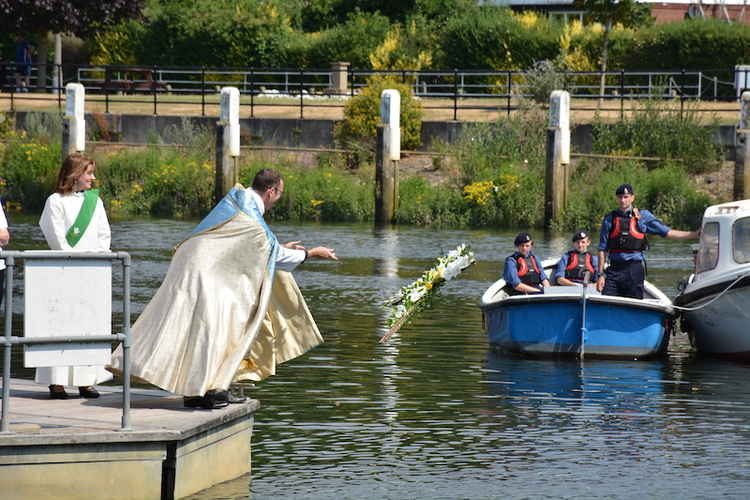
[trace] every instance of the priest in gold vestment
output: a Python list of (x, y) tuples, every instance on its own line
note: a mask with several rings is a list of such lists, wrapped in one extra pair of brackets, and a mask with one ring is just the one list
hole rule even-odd
[[(255, 177), (251, 189), (236, 185), (199, 225), (178, 245), (163, 282), (132, 328), (131, 374), (136, 378), (172, 392), (184, 395), (186, 406), (216, 408), (238, 401), (226, 392), (233, 381), (248, 380), (258, 381), (276, 373), (276, 365), (301, 355), (323, 341), (320, 332), (290, 271), (308, 258), (337, 259), (333, 248), (319, 247), (307, 250), (296, 242), (280, 245), (262, 217), (283, 195), (284, 184), (279, 173), (271, 169), (262, 169)], [(122, 345), (113, 354), (111, 370), (122, 373)]]

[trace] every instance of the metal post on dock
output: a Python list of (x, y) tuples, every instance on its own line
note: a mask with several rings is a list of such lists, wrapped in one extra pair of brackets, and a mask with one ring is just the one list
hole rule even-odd
[(6, 268), (5, 287), (4, 331), (5, 343), (3, 347), (4, 355), (2, 405), (2, 416), (0, 424), (0, 433), (5, 433), (9, 432), (10, 413), (9, 415), (10, 405), (11, 362), (12, 346), (11, 342), (12, 330), (12, 299), (13, 273), (15, 261), (13, 256), (5, 257)]
[(545, 226), (550, 227), (553, 221), (561, 215), (567, 203), (568, 181), (568, 166), (570, 162), (570, 130), (569, 123), (570, 97), (567, 91), (556, 90), (552, 92), (550, 100), (549, 123), (546, 133), (545, 205)]
[[(11, 382), (12, 348), (14, 344), (26, 347), (45, 345), (70, 345), (76, 348), (82, 344), (99, 344), (108, 354), (112, 341), (121, 341), (123, 345), (123, 413), (121, 423), (121, 430), (126, 431), (132, 430), (130, 418), (130, 347), (132, 342), (130, 328), (131, 257), (127, 252), (110, 253), (106, 252), (23, 251), (0, 251), (0, 258), (4, 259), (6, 264), (4, 336), (0, 336), (0, 343), (3, 347), (3, 361), (2, 417), (0, 423), (0, 434), (10, 433), (9, 427), (11, 407), (10, 388)], [(74, 266), (77, 261), (121, 261), (123, 266), (123, 333), (114, 334), (54, 335), (40, 335), (39, 325), (35, 324), (30, 327), (26, 322), (24, 337), (16, 337), (12, 335), (14, 270), (16, 260), (30, 260), (52, 265), (25, 267), (26, 300), (30, 290), (39, 290), (38, 281), (29, 282), (30, 276), (35, 276), (35, 280), (40, 280), (39, 268), (48, 271), (54, 268), (63, 269), (71, 266), (58, 264), (60, 260), (72, 262)], [(59, 366), (49, 360), (59, 360), (55, 353), (25, 350), (25, 365), (30, 367)], [(58, 309), (39, 306), (46, 300), (44, 294), (45, 287), (41, 287), (42, 295), (36, 295), (27, 303), (24, 313), (34, 317), (38, 316), (40, 310), (49, 311), (53, 316), (59, 313)], [(98, 307), (97, 311), (110, 310), (108, 298), (105, 307)], [(56, 305), (59, 299), (56, 295), (53, 300)], [(105, 324), (110, 325), (111, 318), (105, 320)], [(106, 275), (111, 279), (109, 270)], [(96, 327), (89, 331), (95, 331)]]
[(741, 96), (740, 118), (737, 131), (735, 163), (735, 174), (733, 190), (734, 200), (750, 199), (750, 91), (744, 91)]
[(375, 225), (384, 225), (392, 222), (398, 207), (398, 166), (400, 159), (400, 94), (397, 90), (387, 89), (382, 92), (380, 109), (382, 125), (377, 128), (375, 182), (376, 187), (375, 200)]
[(239, 90), (234, 87), (225, 87), (221, 89), (220, 112), (220, 119), (216, 127), (216, 143), (215, 186), (214, 199), (217, 204), (238, 181), (237, 159), (240, 153), (239, 104)]
[(122, 342), (123, 348), (123, 412), (121, 424), (121, 430), (125, 431), (132, 430), (130, 419), (131, 402), (130, 383), (130, 349), (132, 342), (130, 328), (130, 283), (131, 261), (130, 255), (125, 252), (118, 252), (122, 260), (123, 270), (123, 332), (124, 338)]

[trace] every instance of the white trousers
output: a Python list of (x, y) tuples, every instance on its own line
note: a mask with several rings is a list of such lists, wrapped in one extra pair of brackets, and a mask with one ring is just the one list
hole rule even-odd
[(63, 367), (51, 367), (37, 368), (35, 378), (35, 383), (43, 385), (58, 385), (74, 387), (81, 387), (90, 386), (113, 379), (113, 375), (101, 366), (83, 366), (69, 367), (65, 366)]

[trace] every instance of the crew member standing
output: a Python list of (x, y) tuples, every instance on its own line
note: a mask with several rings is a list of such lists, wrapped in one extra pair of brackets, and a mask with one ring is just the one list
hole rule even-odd
[(598, 267), (598, 257), (590, 254), (587, 250), (590, 244), (590, 239), (587, 232), (583, 231), (577, 231), (573, 236), (572, 240), (574, 249), (564, 254), (560, 259), (553, 275), (553, 282), (559, 285), (581, 285), (584, 281), (586, 272), (591, 273), (589, 278), (592, 283), (596, 282), (598, 275), (597, 271)]
[(516, 252), (506, 258), (503, 277), (507, 284), (505, 288), (506, 292), (510, 295), (532, 294), (537, 293), (543, 293), (544, 287), (549, 287), (550, 283), (540, 262), (531, 250), (533, 246), (533, 240), (530, 234), (526, 232), (521, 232), (516, 237), (514, 241), (516, 248)]
[[(645, 275), (644, 252), (648, 247), (646, 234), (653, 234), (676, 240), (686, 240), (699, 238), (699, 231), (682, 231), (672, 229), (663, 223), (647, 210), (640, 210), (633, 206), (635, 195), (631, 184), (623, 184), (617, 188), (615, 194), (618, 205), (618, 209), (605, 216), (602, 222), (600, 235), (597, 289), (605, 295), (610, 295), (642, 299), (643, 295)], [(603, 265), (609, 257), (609, 265), (605, 274)]]

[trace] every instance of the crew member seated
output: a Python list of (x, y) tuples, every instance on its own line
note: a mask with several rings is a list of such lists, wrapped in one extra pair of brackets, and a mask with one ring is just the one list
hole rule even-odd
[(592, 254), (587, 251), (590, 244), (590, 239), (588, 235), (585, 231), (577, 231), (573, 236), (572, 240), (574, 249), (564, 254), (560, 259), (553, 274), (552, 279), (553, 283), (560, 285), (582, 285), (587, 271), (589, 274), (589, 282), (595, 283), (598, 277), (598, 257)]
[(550, 283), (539, 260), (531, 251), (533, 244), (532, 236), (526, 232), (521, 232), (516, 237), (514, 241), (517, 251), (505, 259), (503, 278), (506, 282), (505, 292), (511, 295), (534, 294), (543, 293), (545, 287), (549, 287)]

